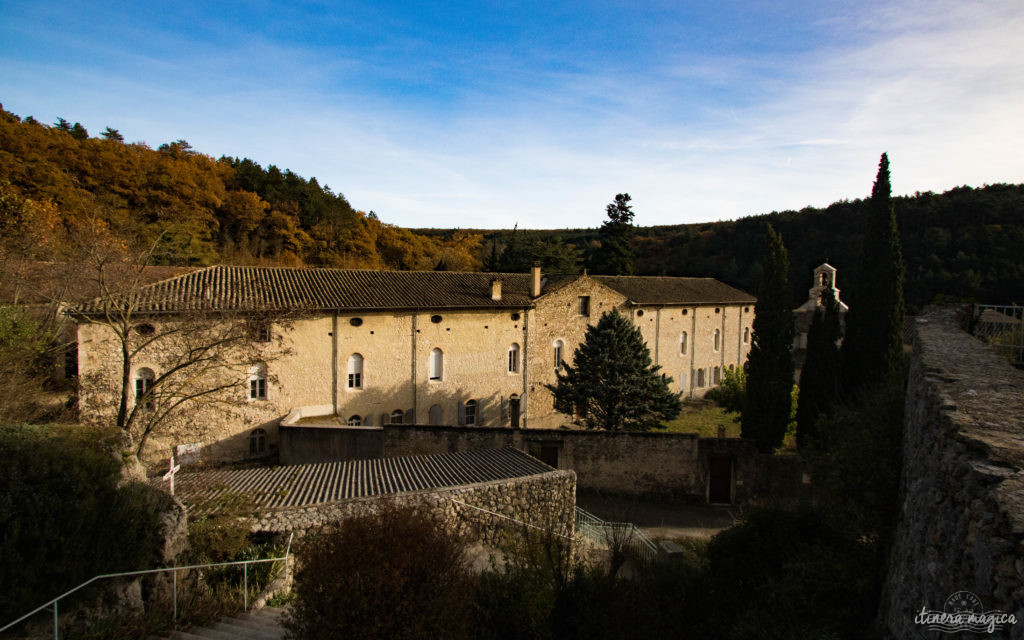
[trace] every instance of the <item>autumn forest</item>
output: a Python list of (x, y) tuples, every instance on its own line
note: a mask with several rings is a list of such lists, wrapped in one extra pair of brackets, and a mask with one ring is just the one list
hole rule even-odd
[[(84, 225), (102, 226), (109, 235), (124, 241), (159, 243), (158, 262), (166, 265), (253, 264), (380, 269), (523, 270), (538, 262), (548, 271), (575, 271), (590, 267), (600, 240), (601, 211), (594, 211), (594, 229), (546, 231), (514, 230), (516, 220), (509, 220), (506, 230), (405, 229), (383, 222), (374, 213), (355, 210), (340, 192), (289, 171), (230, 156), (215, 158), (198, 152), (182, 139), (152, 147), (140, 142), (127, 143), (116, 129), (108, 128), (98, 136), (62, 118), (50, 125), (0, 109), (0, 229), (7, 251), (35, 260), (62, 260), (62, 237), (74, 236)], [(1024, 301), (1024, 184), (999, 184), (895, 198), (907, 268), (906, 295), (912, 310), (939, 298), (1004, 303)], [(715, 277), (752, 292), (762, 271), (758, 258), (766, 220), (780, 232), (791, 256), (794, 304), (805, 296), (812, 267), (826, 260), (838, 268), (844, 299), (855, 298), (856, 265), (868, 202), (859, 200), (841, 200), (823, 209), (809, 208), (710, 223), (636, 228), (631, 240), (635, 273)], [(874, 168), (865, 167), (865, 192)]]

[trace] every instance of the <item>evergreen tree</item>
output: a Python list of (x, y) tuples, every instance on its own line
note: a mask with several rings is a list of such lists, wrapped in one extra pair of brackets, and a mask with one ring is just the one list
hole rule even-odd
[(65, 132), (70, 134), (72, 130), (72, 126), (65, 118), (59, 117), (57, 122), (53, 125), (55, 129)]
[(558, 384), (545, 386), (554, 394), (554, 409), (569, 415), (576, 415), (585, 428), (638, 431), (664, 427), (664, 422), (674, 418), (682, 411), (679, 395), (669, 390), (670, 378), (660, 373), (660, 367), (652, 364), (649, 350), (639, 330), (615, 309), (603, 314), (596, 326), (588, 327), (584, 341), (575, 351), (572, 365), (567, 364), (557, 372)]
[(788, 280), (789, 264), (787, 252), (780, 237), (770, 225), (766, 225), (766, 245), (763, 260), (763, 273), (756, 305), (751, 348), (748, 358), (747, 397), (741, 420), (742, 437), (754, 439), (761, 451), (770, 452), (781, 445), (790, 418), (794, 369), (791, 348), (795, 333), (792, 314), (791, 291)]
[(603, 223), (599, 231), (601, 246), (595, 250), (591, 257), (590, 269), (594, 274), (613, 275), (632, 275), (635, 270), (635, 260), (631, 242), (635, 232), (635, 228), (632, 223), (634, 213), (630, 204), (631, 196), (627, 193), (615, 195), (615, 201), (606, 206), (607, 220)]
[(102, 137), (108, 140), (111, 140), (119, 142), (123, 142), (124, 138), (122, 134), (116, 129), (114, 129), (108, 126), (101, 134)]
[(903, 293), (904, 266), (895, 212), (891, 199), (890, 175), (887, 155), (883, 152), (872, 192), (856, 293), (847, 316), (847, 336), (843, 346), (843, 374), (848, 392), (874, 384), (901, 369), (905, 312)]
[(797, 416), (797, 445), (802, 448), (817, 438), (815, 426), (821, 413), (829, 414), (841, 398), (841, 358), (837, 343), (841, 336), (839, 307), (832, 289), (827, 287), (823, 293), (822, 306), (816, 310), (808, 334), (807, 357), (800, 377)]
[(77, 140), (87, 140), (89, 136), (88, 132), (85, 127), (78, 122), (75, 122), (70, 131), (71, 136)]

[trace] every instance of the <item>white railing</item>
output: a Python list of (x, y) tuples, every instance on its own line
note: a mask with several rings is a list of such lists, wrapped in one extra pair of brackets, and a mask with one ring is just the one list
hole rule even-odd
[(177, 576), (179, 571), (208, 568), (234, 566), (243, 565), (243, 610), (248, 610), (248, 568), (250, 564), (285, 561), (285, 566), (290, 555), (293, 533), (289, 538), (284, 556), (271, 558), (191, 565), (97, 575), (89, 580), (56, 597), (1, 628), (0, 632), (5, 631), (24, 621), (34, 615), (52, 606), (54, 639), (59, 640), (59, 602), (94, 582), (113, 578), (139, 576), (167, 572), (172, 572), (173, 612), (173, 620), (177, 620)]
[(607, 522), (576, 506), (576, 527), (578, 534), (586, 537), (600, 545), (609, 546), (616, 544), (620, 545), (633, 558), (645, 565), (652, 563), (657, 556), (657, 546), (641, 530), (632, 523), (620, 522)]
[(986, 342), (998, 353), (1015, 364), (1024, 364), (1024, 307), (1016, 306), (974, 305), (974, 335)]

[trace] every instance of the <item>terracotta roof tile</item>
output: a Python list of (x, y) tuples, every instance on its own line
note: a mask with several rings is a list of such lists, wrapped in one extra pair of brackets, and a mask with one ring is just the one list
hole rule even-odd
[[(520, 308), (534, 306), (530, 294), (531, 274), (425, 271), (389, 271), (233, 266), (212, 266), (142, 287), (138, 294), (137, 313), (152, 313), (194, 310), (322, 310)], [(620, 292), (634, 302), (644, 304), (698, 304), (755, 301), (752, 296), (709, 278), (640, 277), (594, 276), (596, 280)], [(542, 295), (551, 293), (580, 276), (550, 275), (542, 280)], [(491, 299), (491, 281), (502, 280), (502, 298), (498, 301)], [(79, 309), (86, 314), (99, 311), (96, 301)]]
[(698, 278), (651, 276), (592, 276), (595, 280), (619, 292), (636, 304), (703, 304), (726, 303), (755, 303), (756, 297), (711, 278)]

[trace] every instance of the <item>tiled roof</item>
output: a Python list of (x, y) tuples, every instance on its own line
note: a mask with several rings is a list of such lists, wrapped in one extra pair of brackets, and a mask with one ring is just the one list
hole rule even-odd
[[(532, 306), (531, 274), (427, 271), (387, 271), (239, 266), (211, 266), (142, 287), (138, 292), (137, 313), (152, 313), (195, 310), (358, 310), (520, 308)], [(701, 304), (755, 301), (752, 296), (710, 278), (623, 276), (592, 276), (638, 304)], [(541, 294), (548, 294), (580, 276), (544, 275)], [(502, 280), (502, 298), (496, 301), (491, 298), (491, 281)], [(81, 306), (80, 311), (87, 314), (99, 311), (98, 303)]]
[(448, 488), (477, 483), (518, 478), (551, 472), (553, 468), (513, 448), (492, 448), (453, 453), (244, 469), (189, 472), (180, 473), (175, 479), (176, 493), (187, 504), (200, 505), (225, 493), (243, 494), (257, 507), (273, 509), (300, 507), (366, 497)]
[[(151, 312), (194, 310), (270, 310), (377, 309), (512, 308), (530, 306), (530, 274), (509, 274), (431, 271), (389, 271), (233, 266), (213, 266), (142, 288), (139, 294), (138, 312)], [(491, 280), (502, 279), (502, 297), (499, 302), (491, 299)], [(87, 314), (97, 308), (87, 306), (81, 310)]]
[(626, 296), (629, 300), (637, 304), (703, 304), (726, 303), (755, 303), (756, 297), (711, 278), (662, 277), (656, 276), (591, 276), (596, 280)]

